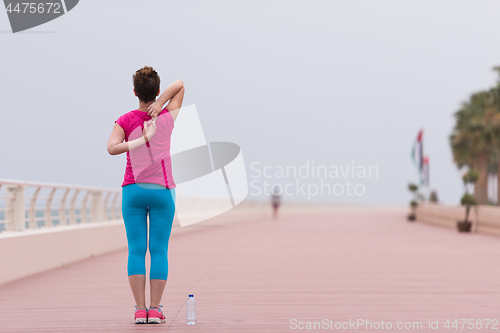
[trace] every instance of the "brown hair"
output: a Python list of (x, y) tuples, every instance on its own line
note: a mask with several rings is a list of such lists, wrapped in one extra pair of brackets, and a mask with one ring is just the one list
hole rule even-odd
[(133, 76), (133, 82), (135, 91), (140, 101), (147, 102), (152, 101), (156, 98), (158, 91), (160, 87), (160, 78), (158, 74), (151, 66), (145, 66), (137, 71)]

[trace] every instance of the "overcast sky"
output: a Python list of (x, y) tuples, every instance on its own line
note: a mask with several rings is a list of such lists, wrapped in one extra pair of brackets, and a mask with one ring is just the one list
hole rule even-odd
[[(410, 159), (410, 150), (419, 129), (424, 128), (424, 153), (430, 157), (431, 188), (436, 189), (441, 200), (456, 205), (462, 193), (460, 174), (453, 162), (448, 140), (453, 124), (453, 114), (471, 93), (494, 85), (496, 80), (492, 67), (500, 64), (500, 45), (498, 37), (500, 1), (424, 1), (268, 1), (87, 1), (82, 1), (70, 12), (55, 20), (21, 33), (12, 34), (5, 10), (0, 12), (1, 88), (0, 178), (114, 187), (122, 185), (126, 155), (109, 156), (106, 145), (116, 118), (139, 106), (132, 92), (132, 74), (143, 65), (153, 66), (161, 76), (163, 89), (176, 79), (182, 79), (186, 87), (184, 106), (195, 103), (208, 141), (229, 141), (241, 146), (249, 181), (257, 179), (256, 187), (263, 186), (264, 177), (254, 178), (265, 166), (270, 171), (289, 166), (298, 168), (309, 163), (328, 167), (377, 166), (379, 177), (324, 179), (327, 184), (363, 184), (364, 195), (315, 195), (312, 200), (359, 203), (402, 204), (410, 200), (407, 183), (418, 179)], [(270, 184), (296, 184), (296, 178), (267, 178)], [(320, 178), (301, 179), (300, 184), (320, 184)], [(289, 200), (305, 200), (304, 195), (292, 195)], [(258, 191), (250, 187), (250, 198)]]

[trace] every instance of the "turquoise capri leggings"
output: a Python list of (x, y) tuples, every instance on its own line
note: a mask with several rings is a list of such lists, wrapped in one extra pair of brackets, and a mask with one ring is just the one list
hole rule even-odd
[(127, 268), (128, 276), (133, 275), (146, 275), (146, 270), (145, 259), (147, 248), (147, 237), (148, 233), (147, 222), (147, 216), (149, 213), (149, 248), (151, 261), (150, 268), (150, 279), (158, 279), (167, 280), (168, 272), (168, 248), (175, 211), (175, 189), (169, 189), (164, 186), (148, 183), (138, 183), (122, 186), (122, 213), (125, 225), (128, 244), (128, 259)]

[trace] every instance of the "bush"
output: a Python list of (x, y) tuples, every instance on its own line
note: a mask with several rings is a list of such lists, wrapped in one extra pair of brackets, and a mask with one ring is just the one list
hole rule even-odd
[(466, 206), (473, 206), (477, 205), (477, 203), (473, 195), (468, 193), (466, 193), (462, 196), (461, 201), (461, 205)]
[(418, 191), (418, 186), (415, 184), (412, 183), (408, 184), (408, 187), (409, 191), (414, 193)]
[(476, 171), (472, 169), (470, 169), (463, 177), (463, 181), (466, 185), (468, 183), (472, 183), (472, 184), (478, 181), (479, 177), (479, 173)]
[(438, 203), (438, 199), (437, 192), (435, 191), (431, 191), (431, 192), (429, 196), (429, 201), (434, 203)]

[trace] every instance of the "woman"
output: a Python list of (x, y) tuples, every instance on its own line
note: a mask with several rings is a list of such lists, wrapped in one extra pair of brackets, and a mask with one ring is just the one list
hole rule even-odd
[[(168, 246), (175, 210), (175, 184), (172, 177), (170, 154), (170, 139), (173, 127), (183, 101), (185, 88), (182, 80), (177, 80), (166, 89), (156, 101), (156, 97), (160, 94), (160, 77), (152, 67), (146, 66), (137, 71), (133, 76), (134, 94), (139, 98), (139, 107), (117, 118), (107, 146), (109, 154), (116, 155), (127, 152), (127, 163), (122, 190), (122, 213), (125, 225), (128, 244), (128, 258), (127, 269), (129, 281), (136, 304), (135, 323), (165, 323), (165, 317), (162, 312), (160, 303), (168, 275)], [(146, 308), (145, 299), (146, 269), (145, 262), (148, 235), (147, 224), (147, 215), (149, 214), (149, 248), (151, 261), (150, 268), (150, 308)]]

